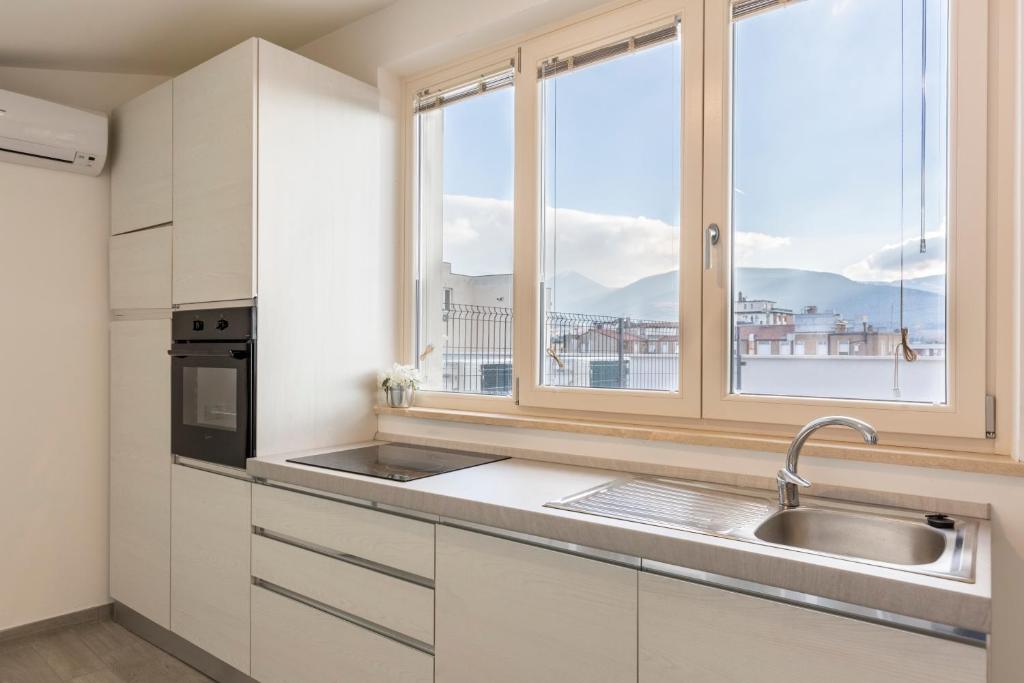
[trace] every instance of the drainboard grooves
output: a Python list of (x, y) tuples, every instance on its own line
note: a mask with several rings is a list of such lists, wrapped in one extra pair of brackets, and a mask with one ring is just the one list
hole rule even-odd
[(743, 527), (755, 526), (775, 510), (767, 500), (666, 483), (653, 479), (638, 478), (614, 483), (583, 495), (547, 504), (548, 507), (683, 530), (722, 534)]

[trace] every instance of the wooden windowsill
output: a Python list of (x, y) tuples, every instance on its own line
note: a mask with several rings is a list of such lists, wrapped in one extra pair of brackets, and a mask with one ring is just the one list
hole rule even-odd
[[(376, 414), (473, 424), (553, 431), (713, 447), (742, 449), (784, 453), (789, 446), (789, 439), (760, 435), (751, 435), (687, 428), (631, 425), (620, 423), (526, 415), (516, 415), (437, 408), (415, 407), (404, 409), (377, 405)], [(854, 443), (819, 441), (808, 442), (804, 453), (819, 457), (951, 470), (985, 474), (1024, 477), (1024, 463), (1018, 462), (1008, 456), (911, 447), (861, 446)]]

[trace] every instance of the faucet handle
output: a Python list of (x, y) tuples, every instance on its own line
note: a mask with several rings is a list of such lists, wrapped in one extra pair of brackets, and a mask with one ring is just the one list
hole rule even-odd
[(791, 484), (803, 487), (807, 487), (811, 486), (811, 482), (791, 471), (786, 469), (781, 469), (777, 475), (777, 481), (781, 484)]

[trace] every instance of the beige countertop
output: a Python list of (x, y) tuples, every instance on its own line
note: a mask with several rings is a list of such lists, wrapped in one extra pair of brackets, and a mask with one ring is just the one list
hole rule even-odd
[(991, 575), (991, 543), (989, 522), (981, 520), (973, 583), (938, 578), (772, 546), (546, 508), (544, 504), (627, 475), (617, 471), (515, 458), (404, 483), (285, 462), (296, 454), (251, 458), (246, 470), (256, 478), (402, 508), (424, 514), (561, 541), (836, 600), (988, 634), (990, 630)]

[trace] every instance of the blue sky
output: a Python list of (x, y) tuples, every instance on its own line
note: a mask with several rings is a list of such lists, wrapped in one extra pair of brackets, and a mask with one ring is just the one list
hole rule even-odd
[[(911, 276), (941, 271), (943, 254), (945, 164), (944, 133), (945, 90), (941, 33), (944, 28), (945, 0), (809, 0), (738, 22), (735, 29), (734, 227), (737, 233), (737, 265), (791, 267), (844, 273), (859, 279), (891, 279), (900, 250), (900, 151), (904, 153), (903, 220), (905, 238), (916, 238), (919, 228), (920, 35), (922, 1), (927, 3), (929, 16), (928, 144), (926, 230), (933, 234), (928, 255), (920, 256), (916, 247), (903, 249)], [(557, 173), (550, 164), (549, 187), (557, 208), (613, 217), (643, 217), (674, 226), (678, 220), (678, 45), (673, 43), (563, 75), (547, 93), (548, 120), (557, 122)], [(512, 91), (508, 89), (445, 108), (445, 194), (508, 201), (512, 198)], [(588, 253), (600, 249), (600, 239), (565, 251), (557, 270), (588, 271)], [(660, 249), (652, 240), (660, 232), (649, 230), (631, 257), (650, 264), (650, 273), (665, 271), (665, 253), (645, 259), (643, 249)], [(477, 244), (455, 252), (471, 271), (475, 251), (495, 248), (495, 240), (480, 232)], [(565, 239), (587, 240), (587, 232), (578, 229), (565, 232)], [(605, 267), (598, 258), (589, 268), (599, 276)], [(905, 59), (901, 73), (901, 11)], [(901, 85), (905, 139), (901, 142)], [(642, 267), (623, 276), (643, 275)]]

